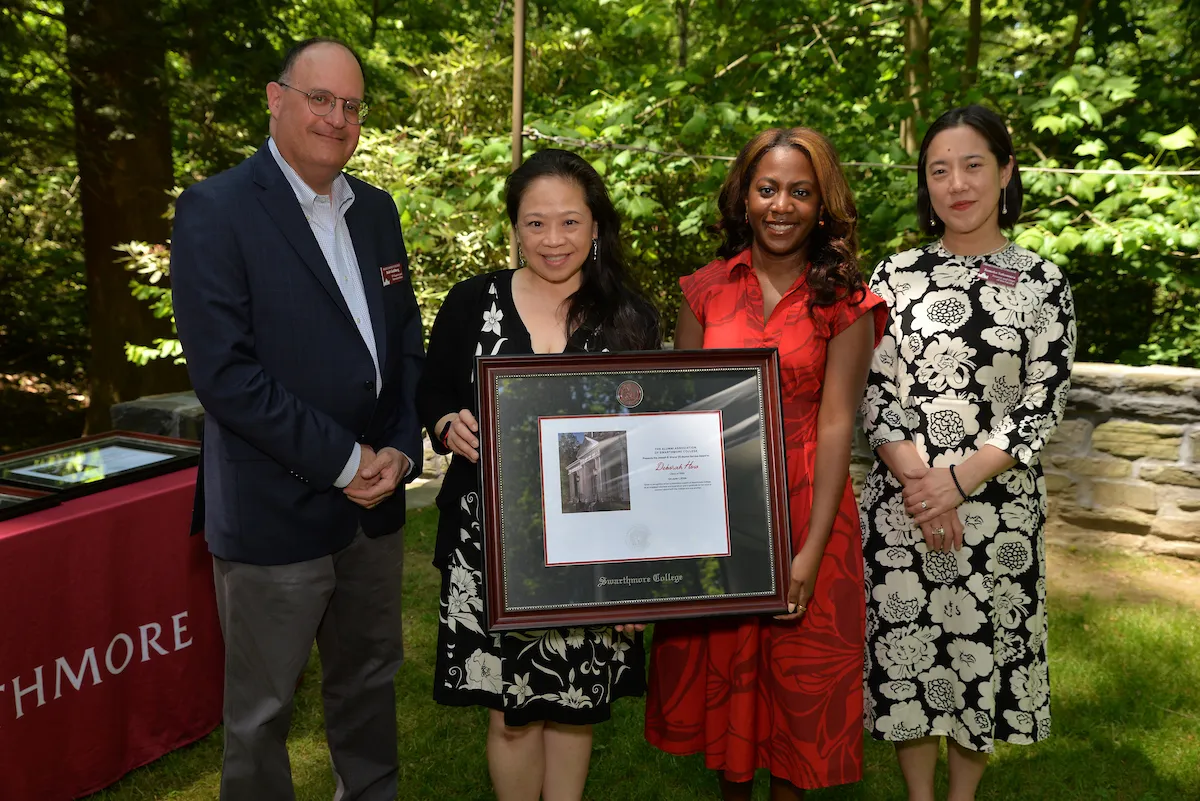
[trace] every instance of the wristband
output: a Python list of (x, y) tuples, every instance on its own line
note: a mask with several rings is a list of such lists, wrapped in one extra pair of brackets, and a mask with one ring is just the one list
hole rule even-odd
[(439, 436), (439, 440), (444, 447), (449, 448), (446, 441), (453, 422), (453, 418), (447, 421), (442, 430)]
[(955, 485), (963, 500), (966, 500), (968, 497), (958, 479), (955, 473), (955, 466), (950, 464), (949, 469), (950, 474)]

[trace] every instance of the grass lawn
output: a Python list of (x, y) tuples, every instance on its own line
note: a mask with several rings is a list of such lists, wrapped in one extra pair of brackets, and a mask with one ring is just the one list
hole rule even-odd
[[(1058, 592), (1051, 582), (1050, 645), (1054, 736), (1039, 746), (1000, 747), (981, 786), (979, 799), (1012, 799), (1181, 801), (1200, 798), (1200, 639), (1195, 608), (1159, 601), (1135, 601)], [(397, 677), (401, 799), (492, 799), (484, 754), (485, 711), (441, 708), (430, 700), (436, 641), (438, 576), (430, 565), (436, 510), (428, 509), (410, 516), (405, 571), (405, 633), (407, 660)], [(671, 758), (645, 745), (641, 734), (642, 704), (628, 698), (616, 705), (613, 722), (598, 727), (587, 798), (603, 801), (717, 798), (715, 779), (699, 757)], [(204, 800), (218, 798), (221, 730), (130, 775), (116, 785), (90, 798), (94, 801), (166, 799)], [(298, 698), (289, 745), (298, 800), (328, 801), (333, 794), (318, 686), (319, 669), (315, 652)], [(817, 801), (904, 799), (904, 791), (890, 745), (867, 741), (865, 779), (856, 785), (809, 793)], [(1125, 557), (1104, 556), (1097, 570), (1119, 571)]]

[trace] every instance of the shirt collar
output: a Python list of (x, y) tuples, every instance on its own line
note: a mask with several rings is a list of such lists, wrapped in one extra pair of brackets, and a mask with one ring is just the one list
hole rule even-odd
[(726, 261), (726, 267), (728, 274), (732, 277), (737, 269), (743, 267), (747, 269), (751, 268), (751, 260), (752, 248), (747, 247)]
[[(268, 139), (268, 148), (292, 189), (307, 216), (314, 211), (319, 194), (309, 187), (281, 154), (272, 137)], [(343, 173), (339, 173), (333, 182), (331, 202), (334, 208), (341, 214), (352, 204), (355, 198), (354, 193)]]

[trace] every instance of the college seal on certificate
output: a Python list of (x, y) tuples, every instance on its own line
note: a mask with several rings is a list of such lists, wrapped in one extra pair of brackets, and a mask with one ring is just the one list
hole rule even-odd
[(627, 380), (620, 384), (617, 389), (617, 400), (626, 408), (633, 408), (639, 405), (643, 399), (643, 390), (640, 384), (631, 380)]
[(629, 529), (626, 536), (627, 543), (632, 550), (640, 552), (646, 550), (651, 536), (650, 531), (645, 525), (638, 524)]

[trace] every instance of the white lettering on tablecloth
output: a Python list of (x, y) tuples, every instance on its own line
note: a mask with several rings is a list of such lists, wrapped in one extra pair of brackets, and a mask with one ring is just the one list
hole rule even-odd
[[(90, 672), (92, 687), (103, 682), (97, 656), (97, 645), (83, 651), (76, 671), (66, 656), (59, 657), (54, 661), (55, 691), (51, 701), (63, 697), (63, 680), (64, 674), (72, 689), (81, 691)], [(11, 683), (15, 719), (21, 719), (29, 711), (47, 704), (44, 680), (44, 664), (32, 668), (33, 682), (29, 683), (22, 678), (26, 673), (13, 677)], [(104, 665), (109, 675), (116, 676), (128, 668), (139, 649), (133, 636), (124, 632), (119, 632), (112, 637), (104, 651)], [(157, 642), (163, 631), (163, 626), (155, 621), (137, 627), (140, 642), (141, 662), (149, 661), (154, 653), (165, 657), (171, 653)], [(175, 652), (193, 645), (193, 638), (183, 639), (188, 629), (185, 622), (189, 613), (185, 611), (171, 617)], [(28, 708), (27, 697), (33, 693), (36, 697), (36, 704)], [(9, 690), (9, 684), (0, 683), (0, 694)]]

